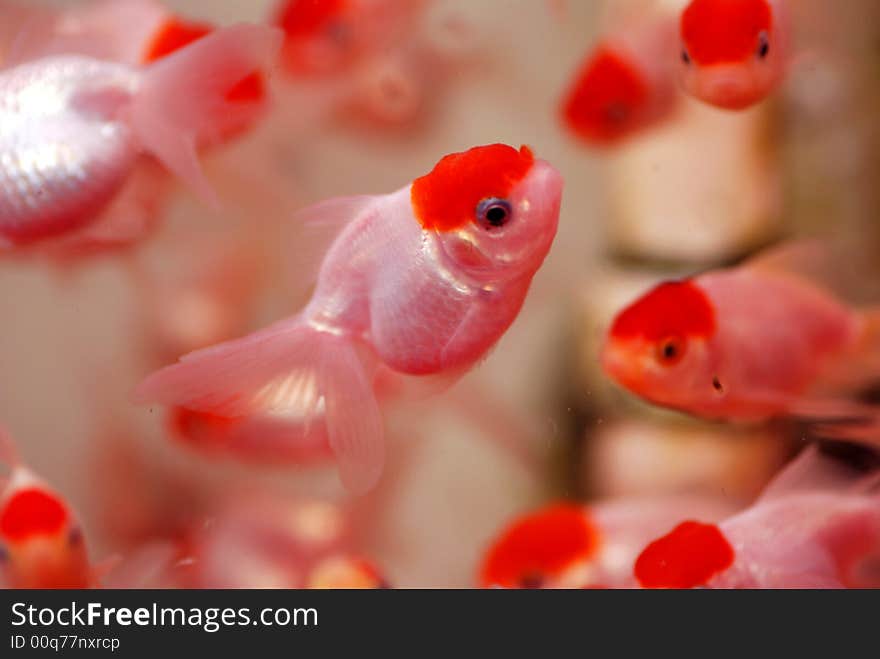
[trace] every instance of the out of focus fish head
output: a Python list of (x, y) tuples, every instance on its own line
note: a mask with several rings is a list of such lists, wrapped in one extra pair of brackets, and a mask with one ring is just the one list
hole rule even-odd
[(695, 284), (687, 280), (660, 284), (619, 313), (608, 332), (601, 353), (601, 364), (606, 374), (633, 393), (658, 404), (679, 409), (688, 409), (724, 395), (723, 384), (715, 377), (712, 339), (715, 331), (714, 309), (710, 301)]
[(679, 68), (684, 89), (693, 96), (717, 107), (735, 110), (743, 109), (763, 99), (779, 81), (785, 63), (787, 44), (784, 18), (778, 14), (767, 0), (742, 0), (724, 3), (713, 0), (693, 0), (683, 14), (681, 22), (681, 55)]
[(85, 587), (89, 585), (89, 564), (82, 531), (71, 512), (60, 497), (25, 474), (26, 482), (14, 479), (0, 506), (0, 569), (5, 575), (4, 580), (15, 587), (42, 588)]
[(479, 575), (479, 585), (486, 588), (495, 587), (519, 589), (579, 588), (591, 585), (593, 581), (595, 560), (600, 543), (600, 535), (585, 507), (577, 504), (557, 503), (528, 514), (512, 522), (496, 539), (485, 556)]

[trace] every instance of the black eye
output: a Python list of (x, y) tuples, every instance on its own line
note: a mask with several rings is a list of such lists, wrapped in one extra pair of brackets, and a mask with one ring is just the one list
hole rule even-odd
[(683, 357), (685, 350), (685, 343), (678, 337), (669, 337), (660, 343), (657, 348), (657, 356), (660, 362), (666, 365), (672, 365), (676, 363)]
[(688, 65), (691, 63), (691, 59), (689, 54), (686, 48), (684, 48), (681, 52), (681, 59), (684, 64)]
[(504, 226), (509, 220), (511, 216), (511, 207), (509, 202), (505, 199), (493, 198), (487, 198), (480, 201), (475, 212), (479, 223), (488, 229), (498, 228)]
[(759, 45), (757, 50), (757, 54), (759, 58), (763, 59), (767, 57), (769, 53), (770, 47), (769, 38), (766, 32), (761, 32), (759, 36)]

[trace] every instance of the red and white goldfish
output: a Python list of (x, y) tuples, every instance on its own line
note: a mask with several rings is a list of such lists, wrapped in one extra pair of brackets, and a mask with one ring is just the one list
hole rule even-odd
[(873, 414), (869, 409), (850, 400), (847, 396), (880, 373), (880, 339), (877, 309), (850, 307), (819, 280), (798, 271), (802, 264), (809, 266), (823, 257), (813, 246), (796, 244), (758, 257), (736, 267), (708, 272), (692, 278), (662, 283), (628, 306), (615, 318), (606, 338), (601, 357), (604, 371), (624, 387), (651, 402), (702, 417), (746, 421), (759, 421), (782, 416), (834, 419)]
[(94, 570), (90, 562), (83, 533), (75, 514), (64, 498), (16, 458), (9, 439), (3, 436), (4, 461), (10, 470), (0, 492), (0, 586), (11, 588), (88, 588), (97, 585), (99, 570)]
[(642, 587), (655, 588), (875, 588), (880, 586), (877, 562), (880, 558), (880, 493), (876, 490), (880, 479), (877, 472), (862, 477), (846, 474), (811, 446), (781, 473), (758, 501), (747, 509), (717, 524), (691, 520), (682, 522), (667, 534), (653, 541), (640, 554), (635, 564), (635, 575)]
[(285, 31), (285, 42), (281, 59), (282, 68), (297, 84), (288, 86), (289, 102), (299, 104), (306, 98), (311, 109), (322, 108), (316, 119), (331, 115), (383, 125), (399, 125), (414, 119), (429, 107), (427, 101), (437, 96), (445, 83), (475, 49), (472, 28), (455, 10), (449, 11), (428, 0), (285, 0), (278, 5), (271, 22)]
[(636, 587), (632, 566), (645, 543), (683, 516), (698, 515), (711, 520), (721, 519), (730, 512), (730, 506), (717, 502), (690, 497), (672, 497), (664, 499), (607, 501), (586, 505), (571, 503), (553, 504), (517, 519), (504, 530), (494, 542), (484, 558), (478, 579), (480, 587), (529, 588), (627, 588)]
[(414, 18), (423, 10), (425, 0), (401, 2), (397, 0), (283, 0), (276, 9), (272, 22), (284, 31), (285, 39), (282, 57), (284, 66), (289, 73), (296, 76), (333, 74), (352, 66), (367, 56), (386, 49), (406, 34)]
[(249, 336), (194, 353), (147, 378), (137, 389), (136, 400), (184, 407), (228, 417), (275, 414), (300, 424), (304, 437), (313, 432), (326, 432), (345, 487), (360, 494), (373, 487), (381, 474), (384, 457), (383, 423), (372, 385), (379, 365), (405, 375), (454, 377), (473, 367), (502, 336), (519, 313), (532, 279), (546, 257), (556, 233), (563, 179), (548, 162), (535, 159), (530, 149), (495, 144), (445, 156), (431, 172), (391, 194), (330, 200), (304, 212), (304, 221), (337, 222), (342, 228), (323, 260), (312, 299), (302, 312)]
[(198, 164), (196, 145), (214, 140), (229, 127), (230, 115), (235, 115), (237, 105), (226, 98), (232, 87), (271, 63), (280, 44), (281, 34), (269, 27), (239, 25), (216, 32), (143, 69), (77, 55), (55, 56), (28, 62), (0, 73), (0, 149), (6, 156), (0, 164), (0, 241), (7, 247), (26, 245), (75, 231), (99, 220), (134, 172), (142, 153), (149, 153), (208, 200), (215, 197)]
[(595, 46), (581, 66), (562, 103), (561, 113), (566, 126), (577, 136), (589, 143), (597, 145), (612, 145), (668, 118), (675, 108), (677, 96), (674, 61), (677, 40), (674, 15), (658, 10), (630, 20), (627, 28), (612, 33)]
[(786, 0), (692, 0), (682, 13), (680, 24), (681, 48), (680, 63), (681, 81), (687, 93), (707, 103), (722, 108), (736, 110), (748, 107), (762, 100), (776, 88), (785, 75), (789, 61), (790, 37)]

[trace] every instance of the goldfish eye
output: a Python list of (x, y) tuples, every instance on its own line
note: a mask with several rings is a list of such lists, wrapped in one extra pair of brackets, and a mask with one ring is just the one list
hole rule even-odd
[(757, 51), (757, 55), (760, 59), (764, 59), (768, 56), (770, 48), (769, 37), (766, 32), (762, 31), (759, 36), (759, 43)]
[(684, 64), (689, 65), (690, 65), (691, 61), (691, 58), (686, 48), (683, 48), (681, 52), (681, 59)]
[(484, 199), (479, 202), (476, 209), (476, 214), (477, 220), (482, 226), (488, 230), (503, 227), (510, 219), (512, 212), (511, 205), (507, 200), (493, 197)]
[(684, 355), (686, 347), (684, 341), (678, 337), (669, 337), (658, 344), (657, 355), (658, 361), (663, 364), (670, 366), (679, 362)]

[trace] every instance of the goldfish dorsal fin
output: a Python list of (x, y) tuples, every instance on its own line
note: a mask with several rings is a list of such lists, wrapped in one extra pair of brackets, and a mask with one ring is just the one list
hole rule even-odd
[(816, 492), (839, 492), (850, 491), (861, 480), (856, 472), (837, 460), (823, 454), (817, 445), (811, 445), (805, 449), (782, 469), (765, 487), (758, 499), (760, 503), (797, 493)]
[(783, 243), (765, 250), (744, 262), (742, 268), (796, 277), (828, 291), (847, 301), (858, 302), (877, 298), (877, 294), (871, 290), (876, 273), (876, 266), (870, 263), (858, 247), (834, 243), (830, 244), (817, 238), (797, 240)]
[(377, 209), (379, 201), (384, 195), (356, 195), (339, 197), (320, 201), (296, 211), (285, 233), (284, 244), (289, 245), (301, 258), (289, 259), (288, 280), (298, 282), (303, 288), (309, 288), (315, 283), (327, 252), (340, 233), (352, 222)]

